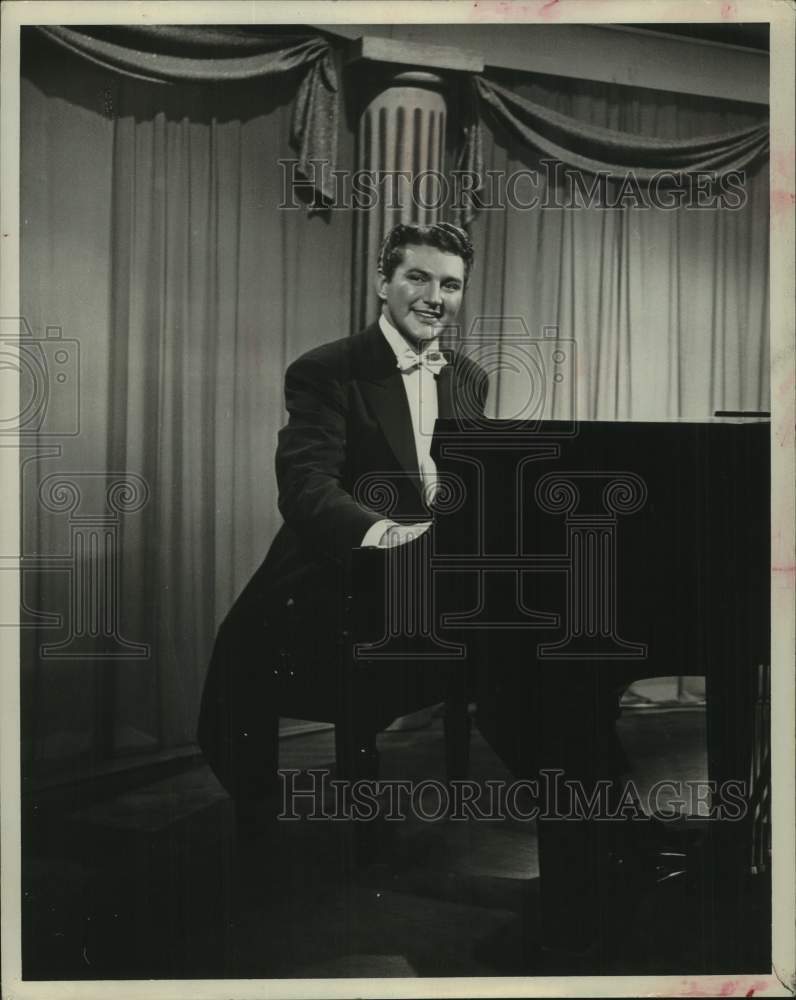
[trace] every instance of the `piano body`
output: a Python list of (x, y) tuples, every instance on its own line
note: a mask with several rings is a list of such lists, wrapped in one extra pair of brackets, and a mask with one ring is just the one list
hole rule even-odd
[[(372, 669), (388, 659), (413, 658), (433, 671), (443, 662), (466, 679), (467, 699), (486, 698), (498, 664), (507, 662), (553, 684), (537, 686), (537, 705), (528, 705), (528, 726), (537, 764), (554, 766), (567, 738), (545, 745), (546, 695), (562, 691), (561, 678), (585, 678), (602, 690), (619, 691), (637, 678), (695, 674), (706, 676), (709, 777), (715, 787), (700, 891), (706, 929), (705, 967), (713, 971), (735, 959), (744, 934), (756, 783), (764, 779), (765, 760), (755, 748), (754, 714), (760, 665), (769, 664), (770, 482), (768, 421), (717, 418), (703, 423), (439, 421), (433, 451), (440, 478), (433, 527), (427, 536), (388, 554), (362, 550), (354, 561), (352, 586), (357, 613), (355, 658)], [(542, 919), (553, 944), (567, 939), (570, 911), (583, 909), (583, 873), (564, 841), (589, 836), (589, 825), (539, 821)], [(742, 816), (721, 819), (727, 782), (733, 782), (748, 806)]]

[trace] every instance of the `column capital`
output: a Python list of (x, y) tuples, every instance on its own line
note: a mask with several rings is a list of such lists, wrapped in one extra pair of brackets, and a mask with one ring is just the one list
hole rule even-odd
[(420, 69), (434, 75), (440, 72), (482, 73), (484, 68), (484, 59), (479, 53), (456, 48), (423, 43), (400, 41), (382, 37), (364, 35), (352, 41), (347, 60), (348, 65), (366, 62), (383, 64), (387, 68), (393, 65), (398, 73), (404, 70)]
[(448, 88), (450, 81), (440, 74), (423, 70), (407, 69), (396, 66), (390, 68), (390, 73), (383, 78), (383, 85), (384, 89), (392, 87), (418, 87), (442, 92)]

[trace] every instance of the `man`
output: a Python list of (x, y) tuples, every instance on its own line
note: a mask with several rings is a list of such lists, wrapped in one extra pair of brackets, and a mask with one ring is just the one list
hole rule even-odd
[[(487, 390), (486, 373), (466, 357), (439, 350), (439, 333), (456, 319), (470, 272), (474, 252), (465, 232), (445, 223), (428, 226), (398, 225), (387, 234), (378, 261), (381, 316), (363, 332), (313, 349), (291, 364), (284, 377), (288, 424), (280, 431), (276, 459), (280, 510), (285, 520), (265, 560), (236, 602), (219, 630), (202, 699), (198, 740), (216, 775), (235, 800), (242, 829), (257, 823), (259, 806), (276, 788), (278, 705), (275, 695), (274, 660), (285, 649), (301, 648), (301, 671), (312, 675), (307, 697), (319, 690), (319, 703), (334, 696), (334, 646), (343, 584), (352, 549), (363, 546), (391, 547), (409, 542), (430, 527), (437, 481), (430, 440), (436, 419), (462, 415), (462, 408), (483, 413)], [(591, 784), (595, 714), (589, 689), (568, 681), (540, 691), (525, 637), (519, 637), (498, 655), (480, 664), (478, 725), (485, 737), (516, 775), (535, 775), (535, 732), (544, 730), (549, 761)], [(544, 840), (563, 843), (556, 862), (568, 869), (570, 892), (546, 908), (556, 937), (581, 945), (591, 940), (597, 919), (591, 873), (591, 839), (567, 822), (547, 824)]]
[(389, 547), (406, 543), (429, 527), (437, 473), (430, 451), (435, 419), (453, 417), (457, 399), (472, 401), (483, 412), (487, 386), (484, 371), (463, 356), (439, 350), (439, 334), (456, 319), (472, 265), (473, 248), (465, 231), (441, 222), (430, 226), (398, 225), (386, 235), (378, 261), (378, 289), (382, 315), (364, 331), (309, 351), (289, 366), (284, 380), (288, 423), (279, 433), (276, 463), (280, 510), (285, 520), (260, 568), (241, 594), (219, 630), (202, 696), (198, 740), (216, 776), (240, 805), (261, 800), (274, 788), (278, 722), (273, 690), (274, 656), (293, 640), (303, 643), (304, 660), (318, 661), (317, 689), (329, 681), (339, 600), (352, 548), (363, 546)]

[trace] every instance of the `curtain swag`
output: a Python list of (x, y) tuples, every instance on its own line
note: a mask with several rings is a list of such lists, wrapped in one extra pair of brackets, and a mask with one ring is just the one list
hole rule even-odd
[[(584, 123), (519, 96), (508, 89), (476, 75), (470, 110), (470, 121), (464, 126), (464, 138), (457, 166), (482, 178), (484, 169), (479, 109), (486, 107), (498, 122), (506, 127), (527, 146), (544, 155), (591, 174), (603, 174), (617, 181), (631, 172), (640, 183), (647, 183), (662, 172), (709, 171), (718, 174), (745, 169), (768, 153), (768, 120), (755, 126), (719, 134), (688, 139), (663, 139), (641, 136)], [(480, 190), (483, 184), (478, 181), (474, 191)]]
[[(338, 126), (338, 83), (330, 45), (320, 37), (295, 35), (273, 36), (238, 29), (162, 26), (77, 29), (58, 26), (41, 26), (39, 31), (57, 44), (105, 68), (151, 82), (172, 83), (180, 81), (220, 83), (253, 79), (287, 73), (306, 66), (306, 71), (297, 92), (291, 126), (291, 143), (298, 153), (297, 171), (316, 186), (316, 192), (326, 204), (333, 198), (331, 171), (336, 167)], [(326, 161), (330, 170), (314, 170), (311, 161)]]
[[(251, 30), (181, 26), (129, 26), (110, 28), (68, 28), (61, 26), (41, 26), (38, 30), (61, 46), (108, 69), (153, 82), (195, 81), (216, 83), (271, 76), (307, 67), (296, 95), (291, 126), (291, 143), (298, 153), (297, 172), (313, 185), (322, 204), (329, 204), (335, 197), (332, 170), (336, 167), (339, 113), (337, 76), (330, 45), (321, 37), (300, 35), (275, 36)], [(483, 77), (474, 76), (470, 106), (457, 168), (476, 175), (475, 195), (482, 189), (483, 161), (480, 111), (486, 109), (529, 148), (580, 170), (618, 180), (632, 172), (638, 183), (647, 183), (662, 172), (708, 171), (721, 174), (749, 167), (768, 153), (768, 122), (735, 131), (684, 140), (645, 137), (584, 123), (531, 101)], [(469, 224), (474, 214), (472, 202), (468, 203), (462, 221)], [(314, 162), (327, 162), (330, 170), (314, 170)]]

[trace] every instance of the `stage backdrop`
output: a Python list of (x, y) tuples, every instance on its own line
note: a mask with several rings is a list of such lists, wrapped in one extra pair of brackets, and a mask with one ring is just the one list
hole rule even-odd
[[(577, 362), (576, 395), (580, 419), (629, 420), (704, 419), (719, 410), (768, 410), (768, 160), (764, 160), (746, 177), (744, 206), (736, 210), (616, 208), (481, 211), (473, 228), (478, 263), (466, 301), (465, 334), (476, 316), (522, 317), (532, 337), (542, 337), (544, 326), (557, 325), (561, 337), (575, 339)], [(523, 97), (589, 124), (657, 138), (681, 139), (711, 135), (760, 124), (766, 109), (712, 99), (548, 76), (533, 81), (506, 73), (501, 82)], [(516, 138), (494, 125), (483, 130), (485, 166), (506, 175), (530, 169), (539, 171), (539, 188), (517, 185), (518, 197), (525, 199), (533, 192), (546, 201), (545, 169)], [(494, 412), (511, 417), (523, 404), (507, 385), (493, 394)]]
[[(34, 39), (25, 53), (22, 86), (22, 309), (36, 336), (54, 324), (79, 342), (81, 363), (80, 435), (60, 440), (61, 455), (27, 466), (24, 541), (27, 554), (63, 553), (69, 542), (69, 516), (44, 509), (35, 492), (47, 475), (92, 471), (101, 482), (107, 470), (143, 477), (150, 496), (140, 511), (119, 517), (119, 632), (124, 639), (151, 646), (149, 659), (66, 660), (43, 657), (38, 646), (63, 639), (66, 629), (41, 629), (25, 634), (26, 753), (47, 766), (82, 753), (92, 760), (128, 750), (179, 746), (194, 741), (199, 696), (216, 626), (259, 563), (279, 525), (273, 472), (276, 432), (284, 421), (282, 378), (288, 362), (317, 344), (349, 334), (351, 226), (347, 212), (312, 218), (301, 211), (280, 211), (281, 179), (276, 159), (296, 157), (289, 143), (292, 104), (301, 75), (234, 85), (157, 85), (115, 75)], [(58, 572), (26, 575), (26, 599), (33, 609), (68, 610), (70, 581)], [(103, 512), (103, 493), (84, 478), (79, 482), (89, 514)], [(344, 129), (340, 145), (341, 166), (350, 158), (351, 139)]]
[[(23, 632), (24, 755), (32, 775), (139, 753), (170, 750), (193, 743), (200, 690), (215, 630), (236, 595), (261, 560), (279, 524), (272, 465), (276, 433), (284, 420), (281, 380), (287, 363), (307, 348), (349, 333), (352, 219), (349, 211), (321, 218), (279, 209), (282, 193), (277, 158), (293, 156), (288, 131), (298, 78), (225, 85), (158, 85), (121, 77), (36, 40), (23, 46), (22, 115), (22, 310), (36, 337), (52, 326), (80, 344), (80, 434), (30, 446), (24, 463), (23, 553), (44, 560), (43, 571), (25, 573), (24, 596), (30, 624), (36, 611), (63, 613), (64, 626), (29, 628)], [(522, 316), (532, 335), (550, 323), (578, 343), (580, 415), (628, 419), (701, 418), (718, 409), (767, 407), (767, 195), (765, 165), (748, 185), (749, 206), (740, 212), (566, 211), (481, 213), (472, 226), (478, 258), (462, 326), (479, 316)], [(661, 136), (701, 135), (760, 120), (758, 112), (678, 95), (545, 78), (536, 83), (510, 80), (521, 93), (587, 120)], [(98, 640), (91, 654), (66, 659), (46, 645), (68, 641), (69, 598), (76, 588), (75, 520), (108, 515), (105, 486), (133, 476), (138, 510), (110, 513), (116, 552), (118, 634), (137, 655), (114, 659)], [(485, 129), (487, 167), (499, 170), (535, 165), (510, 137)], [(70, 479), (79, 484), (81, 508), (59, 503), (40, 486)], [(351, 123), (341, 120), (340, 167), (351, 167), (354, 142)], [(497, 416), (513, 411), (510, 390), (496, 383), (491, 404)]]

